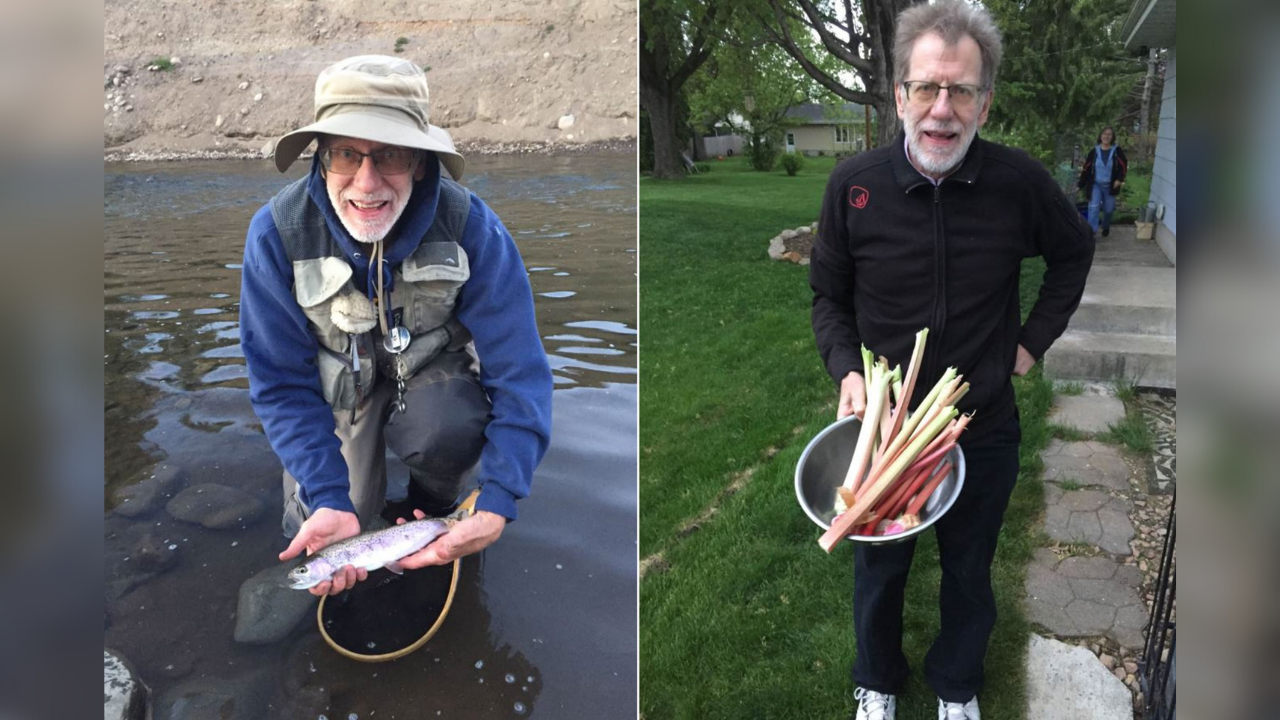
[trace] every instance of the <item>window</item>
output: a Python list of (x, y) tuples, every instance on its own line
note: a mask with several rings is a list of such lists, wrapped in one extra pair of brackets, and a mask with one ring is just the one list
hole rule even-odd
[(850, 140), (849, 127), (836, 126), (835, 129), (835, 143), (849, 144)]

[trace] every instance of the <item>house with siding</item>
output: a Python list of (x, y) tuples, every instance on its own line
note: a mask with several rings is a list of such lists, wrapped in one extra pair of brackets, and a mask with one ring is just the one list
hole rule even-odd
[(808, 103), (789, 108), (785, 116), (790, 124), (785, 133), (785, 152), (812, 156), (823, 155), (852, 154), (866, 149), (866, 124), (867, 112), (863, 105), (848, 103), (837, 105), (825, 105), (814, 103)]
[(1155, 239), (1169, 260), (1176, 265), (1176, 237), (1177, 215), (1176, 180), (1176, 11), (1175, 0), (1136, 0), (1122, 28), (1121, 35), (1126, 49), (1136, 53), (1151, 48), (1167, 49), (1168, 53), (1152, 174), (1150, 201), (1154, 203), (1156, 212)]

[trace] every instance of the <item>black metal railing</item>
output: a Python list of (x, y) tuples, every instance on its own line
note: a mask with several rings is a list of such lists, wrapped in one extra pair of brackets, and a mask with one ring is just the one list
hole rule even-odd
[(1175, 570), (1176, 490), (1174, 501), (1170, 506), (1165, 538), (1149, 621), (1146, 630), (1146, 642), (1139, 666), (1140, 686), (1142, 690), (1145, 720), (1173, 720), (1176, 709), (1176, 622), (1174, 618), (1174, 608), (1176, 592), (1176, 574)]

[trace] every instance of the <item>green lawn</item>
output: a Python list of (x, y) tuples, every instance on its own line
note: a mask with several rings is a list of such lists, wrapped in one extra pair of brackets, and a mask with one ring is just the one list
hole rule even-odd
[[(641, 583), (641, 710), (644, 718), (844, 718), (853, 712), (852, 550), (846, 544), (829, 557), (817, 547), (818, 530), (799, 509), (793, 494), (793, 469), (807, 441), (834, 419), (835, 389), (818, 359), (809, 323), (807, 268), (768, 260), (767, 241), (783, 229), (813, 222), (834, 159), (810, 159), (798, 176), (751, 172), (740, 159), (712, 163), (712, 170), (674, 183), (641, 179), (641, 292), (640, 557), (662, 556)], [(1019, 608), (1024, 571), (1036, 542), (1031, 522), (1042, 506), (1038, 451), (1050, 438), (1044, 422), (1053, 391), (1037, 370), (1017, 387), (1024, 425), (1023, 474), (1012, 501), (994, 568), (1000, 619), (988, 657), (988, 685), (981, 698), (985, 717), (1020, 718), (1026, 690), (1022, 662), (1029, 627)], [(906, 611), (906, 653), (917, 670), (937, 627), (938, 552), (931, 533), (918, 546)], [(916, 673), (898, 709), (901, 720), (935, 718), (935, 698)], [(1024, 312), (1034, 298), (1043, 264), (1032, 261), (1024, 270)]]

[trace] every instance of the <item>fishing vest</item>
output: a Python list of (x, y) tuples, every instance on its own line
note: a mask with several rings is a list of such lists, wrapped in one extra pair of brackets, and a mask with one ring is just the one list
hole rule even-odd
[[(307, 193), (307, 176), (282, 189), (270, 202), (272, 216), (294, 271), (293, 294), (309, 321), (308, 327), (320, 344), (317, 360), (323, 395), (334, 410), (354, 409), (369, 392), (378, 376), (376, 357), (405, 381), (445, 352), (466, 349), (471, 360), (475, 358), (470, 334), (455, 317), (456, 295), (470, 276), (468, 256), (458, 241), (463, 235), (470, 208), (470, 192), (455, 182), (441, 177), (438, 203), (434, 221), (415, 250), (393, 271), (394, 283), (388, 300), (391, 307), (403, 311), (399, 321), (413, 336), (406, 351), (390, 356), (371, 335), (378, 318), (372, 302), (352, 283), (353, 271), (320, 211)], [(359, 373), (354, 372), (351, 343), (355, 340), (360, 357)]]

